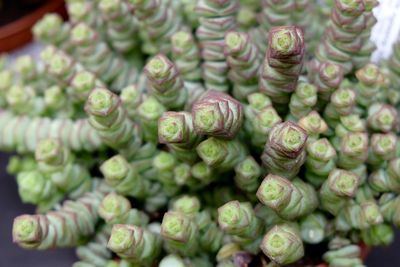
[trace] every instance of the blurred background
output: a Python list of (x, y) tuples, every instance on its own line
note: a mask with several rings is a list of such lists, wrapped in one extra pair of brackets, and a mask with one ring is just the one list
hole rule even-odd
[[(5, 169), (10, 155), (5, 153), (0, 153), (0, 267), (20, 267), (24, 266), (35, 267), (62, 267), (71, 266), (76, 259), (73, 249), (60, 249), (48, 251), (30, 251), (21, 249), (12, 242), (12, 221), (17, 215), (34, 212), (34, 206), (21, 203), (18, 193), (15, 179), (6, 173)], [(14, 59), (17, 55), (28, 53), (35, 55), (40, 50), (40, 45), (31, 41), (32, 37), (30, 30), (33, 24), (47, 12), (57, 12), (65, 17), (65, 11), (63, 0), (0, 0), (0, 52), (9, 52)], [(381, 0), (380, 5), (373, 11), (379, 20), (372, 33), (372, 38), (378, 49), (373, 55), (372, 60), (378, 62), (390, 55), (392, 44), (400, 37), (400, 0)], [(400, 231), (397, 231), (395, 242), (388, 248), (377, 248), (370, 252), (366, 260), (366, 265), (370, 267), (400, 267)]]

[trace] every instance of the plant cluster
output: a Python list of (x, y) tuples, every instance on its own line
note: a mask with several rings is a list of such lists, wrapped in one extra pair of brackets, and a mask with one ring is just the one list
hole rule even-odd
[(392, 226), (400, 227), (400, 119), (398, 108), (400, 101), (400, 43), (396, 44), (391, 58), (379, 66), (368, 61), (375, 46), (369, 41), (372, 28), (376, 21), (372, 11), (378, 0), (337, 0), (324, 3), (308, 0), (67, 0), (69, 22), (64, 22), (57, 14), (47, 14), (33, 28), (35, 39), (43, 44), (39, 61), (28, 55), (19, 57), (12, 65), (0, 59), (0, 150), (17, 152), (10, 160), (6, 170), (16, 176), (21, 201), (37, 205), (37, 214), (17, 216), (13, 226), (13, 241), (24, 248), (41, 250), (58, 247), (75, 247), (78, 260), (73, 267), (122, 267), (153, 266), (170, 267), (191, 266), (195, 267), (278, 266), (296, 263), (306, 255), (313, 255), (313, 244), (327, 249), (310, 264), (324, 263), (333, 267), (362, 266), (361, 245), (376, 246), (391, 244), (394, 237)]

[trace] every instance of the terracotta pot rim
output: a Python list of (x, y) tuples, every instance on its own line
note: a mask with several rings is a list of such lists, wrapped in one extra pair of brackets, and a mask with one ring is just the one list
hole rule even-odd
[(16, 20), (6, 24), (0, 27), (0, 51), (9, 51), (22, 45), (28, 42), (32, 39), (31, 27), (44, 15), (51, 12), (56, 12), (60, 14), (64, 17), (66, 17), (66, 14), (64, 4), (64, 0), (48, 0), (39, 7), (22, 17)]

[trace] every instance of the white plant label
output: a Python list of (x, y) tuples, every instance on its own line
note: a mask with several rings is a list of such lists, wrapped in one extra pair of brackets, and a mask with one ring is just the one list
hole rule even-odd
[(400, 39), (400, 0), (380, 0), (379, 5), (373, 10), (375, 15), (377, 19), (377, 23), (372, 30), (371, 40), (376, 44), (377, 50), (373, 53), (372, 57), (372, 61), (378, 62), (382, 59), (386, 59), (391, 55), (392, 51), (392, 47), (395, 42)]

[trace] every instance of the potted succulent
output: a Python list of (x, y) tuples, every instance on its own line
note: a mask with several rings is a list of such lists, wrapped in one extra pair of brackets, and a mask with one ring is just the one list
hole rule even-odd
[(18, 215), (13, 224), (13, 241), (23, 248), (41, 250), (59, 247), (75, 247), (78, 260), (73, 266), (197, 266), (363, 266), (363, 259), (370, 247), (390, 244), (394, 237), (392, 225), (399, 226), (400, 154), (398, 138), (400, 117), (398, 113), (400, 98), (400, 43), (396, 45), (392, 58), (380, 66), (369, 62), (374, 46), (369, 39), (375, 20), (372, 10), (378, 3), (373, 0), (335, 0), (330, 9), (330, 19), (323, 19), (328, 6), (320, 9), (311, 1), (203, 0), (199, 1), (119, 0), (71, 1), (66, 3), (70, 21), (64, 22), (57, 14), (47, 14), (32, 28), (36, 40), (44, 44), (38, 63), (29, 56), (21, 56), (9, 69), (3, 66), (0, 75), (0, 149), (18, 152), (10, 160), (7, 171), (16, 176), (21, 201), (37, 205), (37, 214)]

